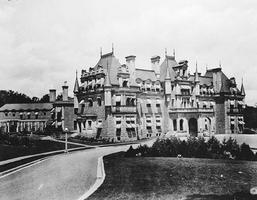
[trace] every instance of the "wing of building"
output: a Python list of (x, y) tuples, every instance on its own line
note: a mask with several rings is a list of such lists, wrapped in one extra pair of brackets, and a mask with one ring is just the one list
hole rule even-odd
[(121, 64), (112, 52), (107, 54), (101, 55), (99, 60), (95, 66), (89, 68), (89, 70), (81, 70), (80, 85), (76, 77), (74, 89), (74, 105), (76, 117), (74, 127), (77, 132), (88, 137), (103, 138), (109, 139), (113, 141), (124, 141), (159, 136), (162, 134), (171, 134), (183, 136), (192, 136), (231, 133), (241, 133), (244, 127), (244, 122), (242, 110), (244, 106), (245, 91), (242, 83), (240, 90), (234, 78), (229, 78), (222, 72), (221, 68), (208, 69), (205, 74), (198, 73), (197, 66), (194, 74), (188, 73), (188, 61), (184, 60), (177, 62), (174, 56), (165, 56), (162, 62), (160, 56), (153, 56), (151, 59), (151, 70), (141, 69), (135, 65), (136, 56), (126, 56), (126, 64)]

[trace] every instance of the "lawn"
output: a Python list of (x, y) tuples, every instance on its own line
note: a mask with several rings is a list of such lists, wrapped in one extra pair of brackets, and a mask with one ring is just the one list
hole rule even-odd
[[(64, 150), (66, 144), (57, 142), (44, 140), (34, 140), (32, 143), (32, 145), (30, 147), (22, 145), (9, 145), (2, 143), (0, 143), (0, 161), (9, 159), (17, 157), (35, 154), (52, 151), (60, 150)], [(81, 146), (70, 144), (68, 144), (68, 148), (72, 148), (81, 147)]]
[(206, 159), (187, 158), (177, 159), (179, 158), (143, 157), (125, 158), (123, 153), (119, 153), (108, 156), (104, 158), (106, 178), (103, 184), (93, 195), (89, 197), (90, 200), (99, 199), (185, 199), (210, 200), (218, 199), (227, 200), (234, 199), (241, 200), (256, 199), (249, 194), (250, 188), (257, 186), (257, 162), (245, 161), (224, 160)]

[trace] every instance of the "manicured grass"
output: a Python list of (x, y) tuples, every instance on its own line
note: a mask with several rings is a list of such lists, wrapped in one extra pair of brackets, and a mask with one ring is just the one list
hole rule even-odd
[(232, 199), (257, 199), (249, 194), (250, 188), (257, 186), (257, 162), (225, 160), (186, 158), (178, 159), (177, 158), (145, 157), (125, 158), (123, 152), (105, 157), (104, 160), (106, 178), (103, 184), (89, 199), (153, 199), (204, 199), (208, 200), (221, 199), (227, 200)]
[[(47, 152), (52, 151), (60, 150), (64, 150), (65, 145), (66, 144), (57, 142), (44, 140), (34, 140), (31, 145), (31, 146), (28, 147), (23, 145), (18, 145), (18, 146), (3, 144), (0, 143), (0, 161), (9, 159), (22, 156), (30, 155)], [(68, 144), (68, 148), (72, 148), (81, 147), (81, 146), (74, 145), (72, 144)]]

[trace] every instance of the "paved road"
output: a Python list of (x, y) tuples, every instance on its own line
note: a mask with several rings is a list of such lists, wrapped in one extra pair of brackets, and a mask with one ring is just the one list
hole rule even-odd
[[(127, 150), (129, 146), (120, 146), (104, 147), (85, 150), (78, 152), (69, 153), (65, 155), (58, 155), (50, 158), (36, 165), (24, 169), (15, 173), (2, 178), (0, 178), (0, 199), (6, 200), (13, 199), (24, 199), (29, 200), (34, 199), (38, 200), (45, 199), (49, 200), (54, 199), (54, 200), (58, 199), (63, 200), (77, 199), (85, 193), (96, 180), (97, 164), (98, 157), (106, 155), (115, 152)], [(147, 143), (152, 144), (152, 141)]]

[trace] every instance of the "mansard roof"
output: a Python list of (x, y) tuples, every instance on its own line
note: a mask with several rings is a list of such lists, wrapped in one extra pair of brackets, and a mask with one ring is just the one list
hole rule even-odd
[(171, 81), (173, 81), (175, 77), (175, 70), (174, 72), (173, 67), (177, 66), (177, 63), (174, 56), (165, 56), (165, 59), (160, 66), (160, 80), (162, 83), (165, 79), (167, 75), (167, 71), (169, 71), (169, 75), (171, 79)]
[(13, 104), (7, 104), (3, 105), (0, 109), (0, 111), (20, 111), (24, 110), (22, 111), (29, 110), (51, 110), (53, 108), (53, 104), (51, 103), (15, 103)]
[(94, 68), (96, 71), (99, 66), (103, 67), (104, 71), (107, 72), (107, 62), (108, 64), (109, 77), (111, 85), (116, 85), (118, 84), (117, 75), (118, 69), (121, 65), (118, 59), (114, 56), (113, 52), (109, 53), (102, 55), (100, 59), (97, 63)]

